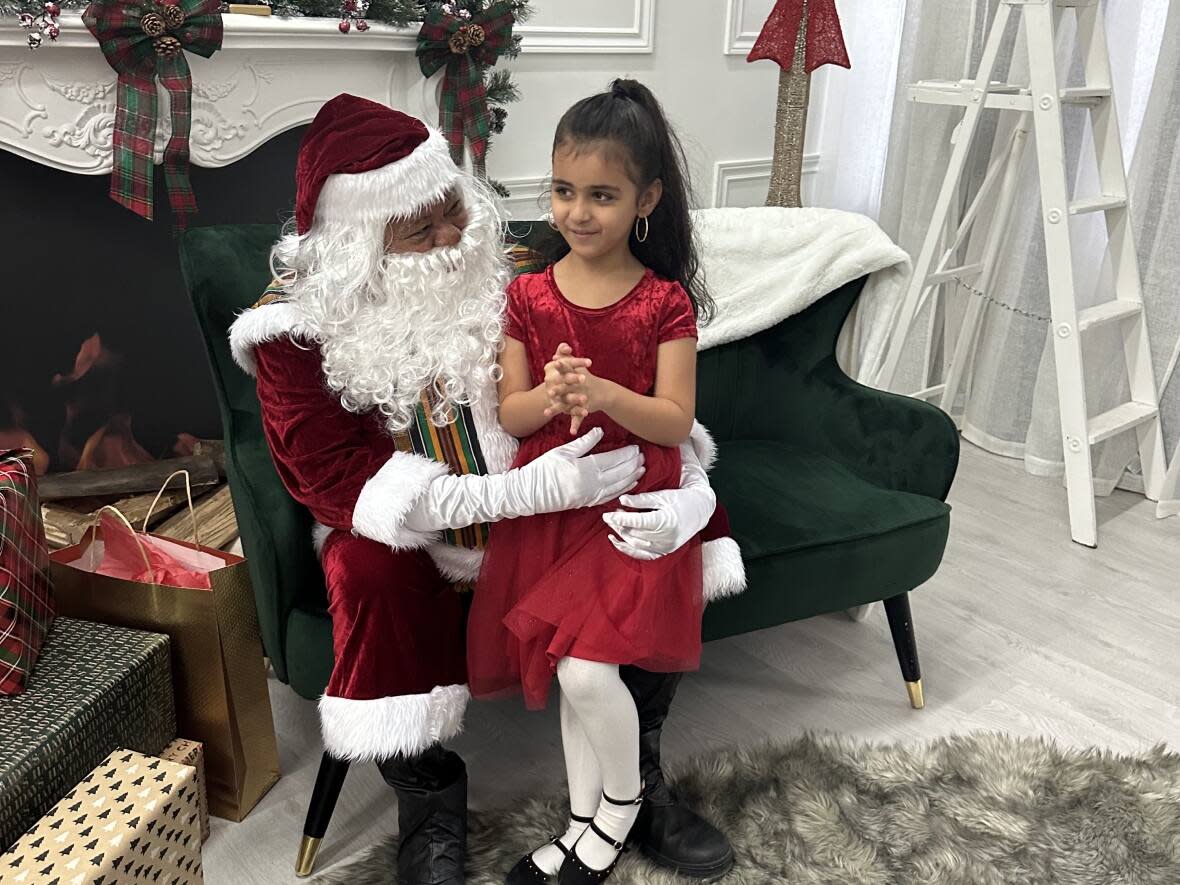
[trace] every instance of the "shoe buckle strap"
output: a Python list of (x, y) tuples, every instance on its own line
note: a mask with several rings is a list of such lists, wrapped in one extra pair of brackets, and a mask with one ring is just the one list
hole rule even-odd
[(616, 852), (622, 851), (625, 846), (623, 842), (617, 840), (612, 836), (601, 829), (593, 819), (589, 825), (590, 830), (597, 836), (605, 842), (613, 847)]

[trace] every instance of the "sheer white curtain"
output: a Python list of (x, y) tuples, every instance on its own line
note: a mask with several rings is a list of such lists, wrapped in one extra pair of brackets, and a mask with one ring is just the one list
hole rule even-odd
[(822, 169), (813, 194), (813, 205), (857, 212), (876, 218), (879, 206), (896, 83), (905, 0), (838, 0), (837, 5), (852, 68), (824, 67), (815, 77), (823, 76), (823, 94), (813, 93), (813, 112), (808, 124), (819, 129)]
[[(1064, 472), (1049, 327), (1048, 289), (1034, 152), (1031, 143), (1025, 155), (1017, 204), (992, 289), (966, 399), (958, 404), (965, 438), (991, 451), (1023, 459), (1029, 472), (1050, 475)], [(1115, 90), (1126, 158), (1135, 157), (1132, 191), (1157, 377), (1164, 381), (1177, 340), (1176, 299), (1163, 288), (1163, 278), (1176, 271), (1180, 198), (1175, 194), (1176, 80), (1179, 5), (1166, 0), (1104, 0)], [(906, 101), (903, 85), (921, 79), (952, 79), (972, 75), (998, 3), (994, 0), (910, 0), (906, 16), (880, 218), (883, 228), (914, 256), (920, 247), (950, 153), (950, 133), (957, 116), (945, 108), (913, 105)], [(927, 304), (915, 323), (893, 388), (907, 393), (925, 386), (941, 375), (944, 354), (949, 351), (967, 298), (979, 297), (959, 288), (935, 308)], [(1083, 307), (1114, 295), (1104, 262), (1105, 228), (1100, 215), (1074, 223), (1075, 278), (1090, 282), (1077, 293)], [(1088, 399), (1093, 414), (1129, 397), (1116, 385), (1122, 363), (1116, 329), (1107, 336), (1089, 336), (1086, 345)], [(1082, 110), (1069, 110), (1065, 119), (1070, 180), (1077, 195), (1098, 193), (1090, 127)], [(1135, 475), (1123, 473), (1134, 457), (1133, 437), (1111, 441), (1094, 453), (1100, 491), (1109, 491), (1118, 481), (1135, 488)], [(993, 122), (982, 133), (969, 167), (976, 183), (1010, 130)], [(1059, 40), (1059, 67), (1078, 83), (1082, 71), (1074, 49), (1073, 16), (1067, 13)], [(1001, 56), (1011, 81), (1021, 82), (1027, 69), (1023, 39), (1010, 32)], [(1165, 389), (1165, 431), (1171, 448), (1180, 429), (1180, 394)], [(1161, 40), (1170, 7), (1172, 35)], [(929, 359), (934, 379), (923, 376)], [(1171, 204), (1162, 203), (1164, 193), (1172, 193)]]
[[(1180, 514), (1180, 371), (1176, 368), (1180, 358), (1180, 151), (1176, 150), (1180, 142), (1180, 5), (1172, 1), (1160, 52), (1155, 83), (1147, 107), (1139, 144), (1132, 166), (1132, 188), (1138, 245), (1143, 276), (1154, 363), (1161, 390), (1161, 409), (1166, 450), (1171, 457), (1168, 475), (1158, 509), (1160, 517)], [(1103, 465), (1117, 471), (1133, 459), (1134, 453), (1127, 448), (1111, 445)]]

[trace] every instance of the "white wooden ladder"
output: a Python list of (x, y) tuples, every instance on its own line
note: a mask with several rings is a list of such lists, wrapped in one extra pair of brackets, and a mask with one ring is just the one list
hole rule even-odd
[[(1019, 164), (1030, 127), (1035, 136), (1047, 259), (1051, 317), (1071, 532), (1074, 541), (1093, 548), (1098, 543), (1090, 446), (1123, 432), (1136, 431), (1147, 498), (1158, 501), (1166, 470), (1158, 400), (1147, 333), (1103, 14), (1097, 0), (1002, 0), (987, 38), (976, 79), (959, 81), (922, 81), (910, 87), (911, 100), (964, 108), (948, 167), (910, 284), (899, 310), (881, 376), (882, 386), (891, 387), (910, 327), (928, 294), (949, 282), (962, 283), (985, 297), (971, 298), (943, 383), (915, 392), (916, 397), (938, 400), (946, 412), (952, 408), (971, 360), (1017, 190)], [(1086, 398), (1082, 335), (1108, 323), (1120, 325), (1131, 400), (1101, 414), (1089, 415)], [(1105, 216), (1116, 298), (1080, 311), (1076, 299), (1070, 223), (1072, 217), (1099, 211)], [(1011, 111), (1019, 115), (1004, 153), (993, 163), (960, 222), (951, 217), (963, 191), (966, 162), (984, 110)], [(1067, 182), (1062, 114), (1063, 105), (1081, 105), (1090, 113), (1101, 193), (1071, 199)], [(992, 78), (1005, 30), (1013, 14), (1021, 16), (1028, 54), (1029, 86), (993, 82)], [(1057, 28), (1069, 8), (1076, 14), (1078, 43), (1084, 61), (1085, 85), (1062, 87), (1055, 54)], [(961, 257), (986, 200), (994, 191), (998, 193), (979, 259), (968, 264)]]

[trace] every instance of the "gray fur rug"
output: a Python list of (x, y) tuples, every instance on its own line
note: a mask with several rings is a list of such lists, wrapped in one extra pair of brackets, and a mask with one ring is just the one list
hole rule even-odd
[[(681, 796), (729, 834), (736, 856), (735, 868), (720, 882), (741, 885), (811, 883), (827, 885), (1176, 885), (1180, 882), (1180, 756), (1159, 747), (1140, 756), (1120, 756), (1097, 749), (1082, 751), (1060, 748), (1050, 741), (974, 733), (914, 747), (866, 744), (830, 736), (806, 736), (785, 744), (717, 752), (669, 769)], [(527, 799), (510, 814), (476, 813), (470, 819), (469, 885), (498, 885), (517, 858), (564, 825), (564, 799), (556, 795)], [(395, 839), (316, 877), (320, 885), (393, 883)], [(685, 885), (690, 881), (658, 870), (635, 852), (627, 853), (609, 882), (619, 885)]]

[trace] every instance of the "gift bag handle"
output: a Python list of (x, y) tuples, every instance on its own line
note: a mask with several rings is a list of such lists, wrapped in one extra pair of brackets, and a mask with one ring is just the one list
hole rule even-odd
[(87, 551), (93, 551), (93, 546), (100, 521), (100, 514), (107, 510), (113, 513), (128, 529), (134, 538), (139, 551), (147, 569), (147, 573), (150, 577), (153, 584), (157, 583), (155, 572), (148, 557), (144, 546), (138, 533), (122, 512), (112, 505), (105, 505), (94, 512), (94, 521), (89, 530), (91, 534), (91, 542)]
[(190, 473), (185, 469), (180, 469), (168, 476), (162, 484), (143, 521), (142, 531), (147, 533), (149, 521), (164, 492), (171, 480), (178, 476), (183, 475), (185, 482), (185, 488), (190, 516), (192, 523), (193, 539), (195, 544), (200, 547), (200, 539), (197, 520), (192, 495)]

